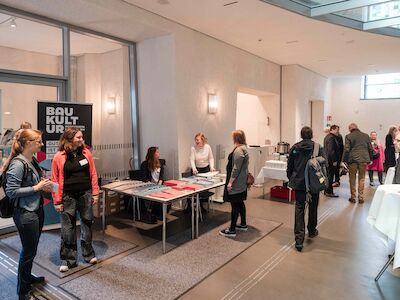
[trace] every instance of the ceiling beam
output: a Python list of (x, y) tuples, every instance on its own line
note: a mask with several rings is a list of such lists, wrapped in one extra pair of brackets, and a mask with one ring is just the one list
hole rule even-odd
[(400, 24), (400, 17), (394, 17), (392, 18), (374, 21), (366, 22), (363, 25), (363, 30), (368, 30), (380, 28), (384, 27), (388, 27)]
[(322, 6), (313, 8), (312, 7), (310, 13), (311, 17), (319, 16), (323, 15), (337, 12), (347, 10), (358, 8), (366, 6), (378, 4), (386, 2), (390, 2), (387, 0), (351, 0), (347, 1), (344, 1), (337, 3)]

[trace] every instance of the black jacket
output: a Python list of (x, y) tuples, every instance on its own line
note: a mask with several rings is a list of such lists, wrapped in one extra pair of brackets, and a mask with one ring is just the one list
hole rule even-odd
[(341, 157), (337, 136), (331, 133), (329, 133), (324, 139), (324, 151), (328, 162), (331, 166), (334, 163), (339, 161)]
[(344, 142), (343, 138), (341, 134), (339, 134), (336, 138), (338, 143), (339, 151), (339, 161), (341, 161), (343, 157), (344, 146)]
[[(306, 165), (308, 161), (311, 157), (313, 152), (313, 148), (315, 143), (311, 140), (302, 140), (294, 145), (290, 150), (288, 161), (287, 170), (287, 176), (290, 183), (290, 187), (295, 190), (299, 190), (306, 191), (305, 180), (305, 171)], [(318, 156), (323, 156), (323, 150), (320, 145)]]
[(343, 161), (347, 163), (371, 163), (373, 156), (373, 151), (370, 139), (368, 135), (362, 132), (358, 129), (354, 129), (350, 134), (346, 135), (345, 140), (345, 146), (344, 150)]
[[(149, 168), (148, 160), (147, 162), (146, 160), (142, 162), (141, 167), (141, 180), (144, 181), (149, 182), (147, 181), (152, 181), (152, 176), (151, 171)], [(162, 184), (162, 182), (165, 180), (164, 176), (165, 172), (165, 167), (166, 163), (164, 159), (160, 159), (160, 172), (159, 183)]]
[(396, 165), (395, 150), (394, 144), (393, 143), (393, 139), (391, 135), (389, 133), (387, 136), (386, 134), (385, 145), (385, 167), (387, 168), (392, 167)]

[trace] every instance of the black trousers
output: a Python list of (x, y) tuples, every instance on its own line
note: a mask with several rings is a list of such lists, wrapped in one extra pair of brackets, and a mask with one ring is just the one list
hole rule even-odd
[[(381, 171), (377, 171), (378, 173), (378, 177), (380, 184), (383, 184), (383, 172)], [(368, 170), (369, 175), (369, 179), (372, 184), (373, 182), (373, 172), (375, 171), (371, 170)]]
[(335, 177), (337, 166), (336, 168), (333, 164), (329, 163), (328, 166), (328, 175), (329, 185), (327, 189), (326, 188), (326, 193), (331, 194), (333, 194), (333, 187), (332, 187), (334, 180), (334, 175)]
[(31, 285), (32, 277), (31, 273), (32, 269), (33, 261), (36, 255), (40, 236), (42, 231), (44, 219), (44, 213), (42, 205), (38, 210), (33, 212), (25, 210), (26, 209), (17, 208), (14, 213), (13, 218), (19, 233), (22, 245), (22, 249), (20, 253), (18, 269), (18, 276), (17, 291), (18, 295), (25, 295), (32, 289)]
[[(296, 190), (295, 193), (296, 197), (295, 214), (295, 224), (294, 231), (296, 244), (303, 244), (305, 236), (305, 221), (306, 195), (306, 191)], [(314, 233), (316, 229), (318, 217), (317, 212), (319, 200), (319, 193), (317, 194), (311, 194), (311, 200), (308, 207), (308, 221), (307, 228), (309, 233)]]
[(335, 171), (335, 175), (334, 182), (340, 183), (340, 168), (341, 162), (340, 160), (337, 164)]
[(231, 216), (231, 222), (230, 229), (231, 231), (235, 231), (236, 230), (236, 226), (239, 215), (240, 215), (241, 219), (241, 225), (246, 225), (246, 208), (244, 202), (245, 201), (234, 201), (236, 202), (231, 202), (232, 209)]

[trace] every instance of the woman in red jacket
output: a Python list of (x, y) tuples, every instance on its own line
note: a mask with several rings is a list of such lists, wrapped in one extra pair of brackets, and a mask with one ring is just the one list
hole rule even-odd
[(52, 164), (52, 181), (58, 183), (59, 186), (58, 191), (53, 193), (53, 197), (55, 208), (61, 215), (61, 248), (60, 253), (62, 264), (60, 267), (60, 272), (65, 272), (72, 268), (77, 266), (76, 218), (76, 212), (79, 212), (81, 224), (81, 250), (85, 261), (91, 264), (98, 263), (92, 245), (92, 233), (91, 226), (93, 222), (93, 217), (92, 204), (97, 203), (99, 194), (98, 179), (93, 158), (89, 150), (85, 147), (82, 133), (78, 127), (70, 127), (65, 130), (60, 139), (59, 151), (54, 156)]

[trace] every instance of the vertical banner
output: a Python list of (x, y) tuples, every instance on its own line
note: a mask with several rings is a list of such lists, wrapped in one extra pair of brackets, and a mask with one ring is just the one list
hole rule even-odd
[(38, 129), (43, 132), (43, 139), (44, 147), (43, 151), (45, 156), (41, 159), (52, 159), (55, 154), (58, 150), (58, 145), (59, 139), (65, 128), (70, 127), (79, 127), (83, 133), (86, 146), (92, 146), (92, 104), (83, 104), (59, 102), (38, 102)]
[[(38, 159), (42, 166), (45, 165), (48, 172), (47, 177), (51, 176), (51, 161), (58, 150), (59, 139), (65, 128), (72, 127), (79, 127), (83, 133), (86, 146), (92, 147), (92, 104), (86, 104), (59, 102), (44, 102), (38, 101), (38, 111), (37, 109), (38, 130), (43, 131), (42, 139), (44, 145), (41, 152), (38, 153)], [(52, 225), (57, 224), (60, 222), (58, 213), (56, 212), (52, 203), (52, 199), (45, 199), (44, 203), (45, 219), (45, 225)]]

